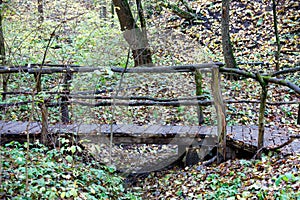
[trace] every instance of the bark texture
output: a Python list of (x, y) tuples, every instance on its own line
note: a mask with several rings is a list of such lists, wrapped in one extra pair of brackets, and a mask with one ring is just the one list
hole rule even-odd
[(43, 4), (43, 0), (37, 0), (38, 4), (38, 9), (39, 17), (39, 21), (41, 24), (44, 20), (44, 13)]
[(236, 63), (233, 52), (232, 45), (230, 40), (229, 23), (230, 19), (229, 15), (230, 7), (230, 0), (222, 0), (222, 18), (221, 22), (222, 28), (222, 44), (223, 54), (226, 66), (226, 67), (230, 68), (234, 68), (236, 67)]
[[(3, 29), (2, 25), (3, 23), (3, 5), (2, 7), (3, 2), (4, 1), (0, 0), (0, 4), (1, 8), (0, 9), (0, 63), (3, 67), (6, 63), (6, 54), (5, 45)], [(4, 100), (6, 99), (6, 95), (5, 92), (7, 92), (9, 77), (11, 76), (8, 74), (2, 74), (2, 87), (4, 94), (2, 94), (2, 100)]]
[(149, 47), (148, 39), (147, 39), (145, 23), (142, 12), (141, 6), (141, 1), (137, 0), (137, 5), (141, 10), (139, 10), (139, 15), (141, 23), (141, 28), (138, 27), (130, 9), (130, 7), (127, 0), (113, 0), (114, 5), (116, 9), (117, 14), (120, 24), (122, 32), (123, 30), (124, 37), (127, 42), (131, 48), (135, 66), (144, 65), (152, 65), (152, 62), (151, 51)]

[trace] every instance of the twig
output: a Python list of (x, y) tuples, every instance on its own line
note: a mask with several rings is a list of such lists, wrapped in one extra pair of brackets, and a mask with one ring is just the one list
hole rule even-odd
[(276, 76), (285, 74), (295, 72), (300, 71), (300, 67), (298, 66), (294, 67), (296, 68), (291, 68), (278, 71), (271, 74), (272, 77), (276, 77)]
[(282, 148), (287, 145), (288, 145), (294, 141), (294, 139), (299, 138), (300, 138), (300, 135), (293, 135), (295, 136), (290, 136), (290, 139), (287, 141), (279, 145), (272, 147), (263, 147), (259, 149), (253, 157), (252, 159), (256, 159), (262, 152), (271, 151), (275, 151)]
[(217, 160), (218, 156), (219, 155), (215, 155), (214, 157), (204, 162), (203, 162), (202, 166), (207, 166), (213, 163)]

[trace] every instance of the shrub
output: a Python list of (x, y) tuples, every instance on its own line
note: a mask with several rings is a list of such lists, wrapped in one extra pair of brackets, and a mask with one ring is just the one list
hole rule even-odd
[(83, 162), (81, 157), (77, 156), (75, 152), (81, 152), (81, 148), (77, 146), (65, 147), (58, 149), (50, 149), (38, 143), (29, 146), (30, 151), (26, 151), (28, 143), (23, 144), (12, 142), (1, 147), (1, 163), (2, 161), (1, 178), (0, 199), (88, 199), (138, 199), (135, 195), (126, 192), (123, 186), (123, 179), (115, 173), (115, 169), (98, 163), (94, 159), (93, 161)]

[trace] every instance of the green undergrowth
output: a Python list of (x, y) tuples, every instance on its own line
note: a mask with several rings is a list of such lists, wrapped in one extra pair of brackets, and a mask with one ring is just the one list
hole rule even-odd
[(27, 151), (27, 142), (23, 145), (16, 142), (12, 142), (1, 147), (1, 176), (0, 199), (79, 199), (139, 199), (134, 194), (126, 192), (123, 186), (123, 178), (117, 175), (115, 169), (96, 162), (95, 160), (83, 161), (83, 157), (77, 156), (76, 152), (81, 153), (83, 150), (78, 146), (63, 147), (59, 149), (50, 149), (38, 143), (29, 145), (29, 151)]

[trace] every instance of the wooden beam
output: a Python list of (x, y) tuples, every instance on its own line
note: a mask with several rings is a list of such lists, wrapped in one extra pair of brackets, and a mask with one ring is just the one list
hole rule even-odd
[(222, 96), (220, 82), (221, 82), (219, 70), (218, 66), (214, 66), (212, 69), (212, 85), (211, 83), (212, 94), (214, 101), (214, 106), (216, 110), (217, 118), (218, 139), (218, 152), (222, 157), (221, 159), (218, 155), (218, 162), (222, 162), (221, 161), (226, 159), (226, 119), (225, 108)]
[[(195, 64), (187, 65), (167, 66), (154, 66), (152, 67), (144, 66), (132, 68), (126, 70), (125, 73), (169, 73), (188, 72), (193, 72), (197, 69), (209, 72), (211, 72), (211, 67), (215, 65), (219, 65), (221, 66), (224, 64), (220, 63), (205, 63), (201, 64)], [(114, 72), (116, 72), (120, 73), (124, 72), (124, 68), (113, 67), (110, 69)]]

